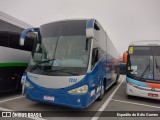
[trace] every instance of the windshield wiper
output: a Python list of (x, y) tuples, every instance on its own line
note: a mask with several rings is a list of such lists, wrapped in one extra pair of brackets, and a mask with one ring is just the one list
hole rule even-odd
[(149, 68), (150, 70), (150, 60), (149, 58), (149, 63), (146, 67), (142, 74), (141, 73), (140, 79), (143, 78), (143, 77), (148, 70)]
[(157, 74), (159, 72), (160, 74), (160, 67), (157, 63), (156, 57), (155, 59), (156, 64), (156, 68)]
[(150, 60), (149, 58), (149, 63), (146, 67), (142, 74), (141, 73), (140, 79), (143, 78), (143, 77), (148, 70), (149, 68), (150, 70)]
[(56, 69), (54, 70), (44, 70), (47, 72), (55, 72), (60, 71), (58, 72), (68, 73), (72, 75), (78, 75), (80, 74), (73, 72), (65, 71), (63, 71), (67, 69)]
[(149, 63), (143, 72), (140, 77), (140, 79), (143, 78), (143, 77), (150, 67), (150, 63)]
[(54, 61), (56, 59), (50, 59), (48, 60), (42, 61), (34, 65), (29, 71), (31, 72), (38, 67), (38, 65), (49, 62), (50, 61)]

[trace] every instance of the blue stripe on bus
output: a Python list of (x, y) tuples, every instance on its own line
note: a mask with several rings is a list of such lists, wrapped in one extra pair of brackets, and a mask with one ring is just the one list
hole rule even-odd
[(126, 81), (127, 81), (136, 85), (144, 87), (148, 87), (144, 82), (138, 81), (134, 79), (127, 77), (126, 76)]

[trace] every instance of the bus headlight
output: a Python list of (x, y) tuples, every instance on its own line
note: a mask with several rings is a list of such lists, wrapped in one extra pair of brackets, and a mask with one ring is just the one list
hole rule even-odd
[(88, 89), (88, 85), (84, 85), (82, 86), (68, 91), (68, 93), (73, 94), (83, 94), (87, 93)]
[(26, 79), (24, 83), (25, 85), (25, 86), (29, 88), (33, 88), (33, 87)]

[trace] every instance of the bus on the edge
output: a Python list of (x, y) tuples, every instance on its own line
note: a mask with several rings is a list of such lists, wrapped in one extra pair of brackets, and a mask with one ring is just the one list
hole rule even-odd
[(119, 76), (118, 63), (119, 55), (116, 50), (106, 33), (98, 22), (94, 19), (87, 19), (83, 20), (67, 20), (54, 22), (42, 25), (40, 28), (35, 28), (27, 29), (21, 33), (20, 45), (24, 45), (25, 37), (27, 33), (32, 32), (37, 32), (37, 41), (34, 45), (28, 68), (25, 75), (24, 74), (22, 78), (23, 84), (23, 93), (26, 98), (35, 101), (46, 103), (48, 103), (76, 108), (86, 108), (97, 99), (101, 100), (103, 98), (104, 92), (107, 89), (112, 85), (117, 82)]
[(139, 41), (131, 43), (128, 50), (127, 65), (127, 73), (126, 82), (127, 86), (126, 87), (126, 91), (127, 95), (138, 96), (143, 97), (156, 99), (160, 99), (160, 41), (156, 40), (148, 40), (144, 41)]
[(34, 36), (31, 35), (27, 37), (27, 40), (24, 46), (20, 46), (19, 43), (20, 33), (25, 29), (29, 27), (34, 27), (22, 21), (15, 18), (0, 11), (0, 94), (13, 91), (20, 90), (21, 90), (22, 86), (21, 85), (21, 78), (29, 62), (31, 52), (34, 41)]

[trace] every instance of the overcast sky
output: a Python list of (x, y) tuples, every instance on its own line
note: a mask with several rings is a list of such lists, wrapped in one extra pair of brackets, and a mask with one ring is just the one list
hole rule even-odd
[(121, 55), (126, 50), (128, 46), (131, 41), (144, 40), (160, 40), (160, 0), (0, 0), (0, 11), (4, 12), (8, 14), (26, 22), (36, 27), (48, 22), (64, 19), (77, 18), (93, 18), (97, 19), (105, 30), (115, 46)]

